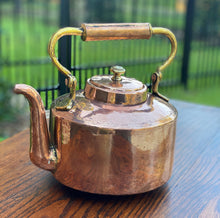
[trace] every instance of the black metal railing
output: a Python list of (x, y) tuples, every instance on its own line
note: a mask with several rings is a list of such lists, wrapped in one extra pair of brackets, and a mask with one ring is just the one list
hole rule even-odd
[[(178, 85), (183, 85), (187, 88), (207, 86), (220, 82), (220, 66), (217, 59), (220, 55), (219, 22), (218, 11), (220, 4), (218, 0), (209, 1), (201, 0), (173, 0), (169, 1), (159, 0), (119, 0), (86, 0), (82, 1), (56, 0), (26, 0), (6, 1), (0, 0), (0, 66), (1, 78), (13, 84), (18, 83), (26, 83), (35, 87), (41, 93), (47, 109), (53, 99), (67, 91), (64, 81), (66, 76), (57, 73), (57, 69), (51, 63), (46, 50), (48, 41), (51, 35), (62, 26), (78, 26), (84, 22), (149, 22), (154, 26), (161, 26), (171, 29), (177, 37), (178, 45), (178, 51), (174, 62), (165, 70), (163, 79), (159, 85), (169, 88)], [(108, 74), (110, 66), (117, 64), (124, 66), (127, 71), (127, 76), (135, 77), (145, 83), (150, 84), (150, 76), (165, 59), (169, 53), (169, 43), (166, 39), (156, 36), (149, 40), (135, 40), (108, 42), (82, 42), (79, 37), (64, 37), (59, 40), (58, 53), (60, 62), (76, 76), (78, 81), (77, 89), (83, 89), (87, 78), (97, 74)]]

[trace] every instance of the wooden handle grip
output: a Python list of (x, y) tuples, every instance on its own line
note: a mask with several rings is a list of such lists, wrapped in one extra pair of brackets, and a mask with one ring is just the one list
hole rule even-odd
[(148, 39), (151, 37), (152, 33), (152, 29), (150, 24), (148, 23), (114, 23), (110, 24), (82, 24), (83, 33), (82, 38), (85, 41), (92, 41), (111, 40), (132, 39)]

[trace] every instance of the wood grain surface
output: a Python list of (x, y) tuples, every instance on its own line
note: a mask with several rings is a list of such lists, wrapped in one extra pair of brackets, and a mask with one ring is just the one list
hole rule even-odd
[(179, 113), (177, 124), (177, 131), (175, 155), (173, 173), (171, 179), (162, 187), (144, 194), (124, 196), (112, 196), (98, 195), (85, 193), (68, 188), (56, 181), (50, 172), (38, 168), (30, 162), (28, 153), (29, 145), (29, 135), (28, 130), (22, 132), (4, 141), (0, 145), (0, 217), (109, 217), (216, 217), (220, 217), (220, 108), (209, 107), (181, 102), (182, 101), (171, 101), (177, 109)]

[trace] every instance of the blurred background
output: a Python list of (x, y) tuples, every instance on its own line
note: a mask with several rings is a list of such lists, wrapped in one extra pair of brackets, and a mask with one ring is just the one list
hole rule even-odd
[[(28, 105), (22, 96), (15, 96), (11, 90), (15, 83), (23, 83), (31, 85), (40, 92), (46, 108), (49, 109), (52, 100), (66, 91), (63, 77), (52, 64), (47, 52), (47, 46), (50, 36), (61, 27), (70, 26), (79, 27), (81, 23), (86, 22), (91, 23), (150, 22), (153, 27), (165, 27), (170, 29), (176, 36), (178, 43), (178, 50), (175, 60), (163, 73), (163, 78), (158, 89), (162, 94), (170, 98), (177, 99), (208, 105), (220, 107), (220, 60), (220, 4), (219, 0), (125, 0), (14, 0), (0, 0), (0, 141), (27, 127), (29, 123), (29, 117)], [(154, 36), (149, 40), (131, 40), (92, 42), (84, 42), (78, 37), (64, 37), (60, 40), (56, 50), (59, 59), (77, 78), (78, 84), (77, 89), (83, 89), (86, 79), (96, 74), (108, 74), (110, 67), (117, 64), (126, 68), (126, 76), (135, 78), (149, 85), (151, 75), (168, 56), (170, 52), (170, 42), (164, 37)]]

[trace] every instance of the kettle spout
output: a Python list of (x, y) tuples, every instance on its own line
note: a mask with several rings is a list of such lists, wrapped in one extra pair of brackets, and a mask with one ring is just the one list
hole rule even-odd
[(23, 84), (17, 84), (14, 88), (14, 92), (17, 94), (22, 94), (25, 96), (29, 103), (30, 109), (30, 150), (29, 152), (31, 161), (36, 165), (41, 168), (52, 171), (55, 170), (57, 161), (57, 154), (56, 149), (52, 146), (50, 146), (50, 141), (49, 134), (46, 117), (44, 108), (43, 103), (39, 94), (35, 89), (30, 86)]

